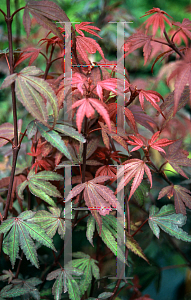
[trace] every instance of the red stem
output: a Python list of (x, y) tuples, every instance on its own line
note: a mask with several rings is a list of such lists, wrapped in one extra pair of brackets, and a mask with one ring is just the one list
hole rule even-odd
[[(4, 220), (6, 220), (8, 215), (9, 205), (10, 207), (11, 196), (14, 179), (16, 166), (17, 158), (20, 147), (20, 145), (18, 145), (18, 137), (17, 116), (16, 98), (15, 93), (15, 83), (11, 83), (12, 103), (13, 110), (14, 130), (14, 146), (12, 147), (13, 155), (13, 159), (11, 172), (7, 198), (4, 213)], [(7, 16), (5, 16), (5, 20), (7, 25), (8, 32), (9, 52), (9, 54), (10, 74), (14, 74), (14, 66), (13, 53), (12, 32), (12, 16), (10, 16), (10, 0), (7, 0)], [(0, 245), (0, 254), (1, 252), (2, 245), (3, 239), (3, 234), (1, 234)]]

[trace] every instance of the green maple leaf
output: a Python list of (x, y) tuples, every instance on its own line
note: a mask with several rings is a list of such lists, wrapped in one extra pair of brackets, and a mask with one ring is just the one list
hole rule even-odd
[(52, 206), (56, 206), (55, 202), (52, 200), (50, 196), (63, 198), (62, 197), (62, 196), (55, 186), (51, 184), (51, 183), (47, 181), (50, 180), (57, 181), (65, 179), (62, 176), (54, 172), (50, 171), (42, 171), (36, 174), (33, 170), (31, 170), (28, 175), (26, 180), (19, 185), (18, 188), (18, 194), (21, 199), (23, 199), (23, 192), (27, 185), (28, 185), (29, 189), (31, 193), (40, 198)]
[(150, 209), (149, 224), (150, 227), (153, 232), (156, 236), (158, 239), (160, 232), (160, 228), (164, 231), (172, 236), (173, 236), (184, 241), (191, 242), (191, 236), (190, 236), (184, 231), (179, 227), (182, 227), (186, 222), (186, 218), (187, 217), (182, 214), (177, 214), (175, 213), (175, 209), (173, 205), (169, 204), (170, 205), (165, 205), (160, 209), (153, 205)]
[(92, 280), (93, 276), (97, 279), (98, 279), (100, 278), (100, 274), (98, 266), (95, 264), (99, 262), (98, 261), (93, 259), (88, 255), (82, 252), (76, 252), (71, 255), (77, 259), (74, 259), (68, 264), (70, 267), (74, 267), (82, 271), (83, 271), (83, 276), (82, 274), (81, 279), (76, 280), (79, 284), (81, 295), (85, 294), (84, 293), (88, 288)]
[(76, 268), (71, 267), (67, 264), (64, 269), (62, 268), (55, 270), (48, 274), (46, 279), (48, 280), (52, 280), (56, 278), (56, 280), (54, 283), (52, 290), (53, 296), (54, 294), (54, 299), (57, 300), (61, 299), (61, 295), (63, 291), (64, 293), (68, 291), (69, 297), (72, 300), (80, 300), (80, 290), (78, 285), (75, 279), (73, 279), (72, 275), (74, 275), (78, 276), (83, 274), (84, 273)]
[(111, 215), (101, 216), (102, 224), (102, 229), (101, 233), (100, 233), (98, 224), (92, 216), (89, 217), (86, 235), (87, 238), (92, 245), (93, 247), (93, 236), (95, 229), (95, 223), (97, 228), (97, 229), (101, 238), (103, 241), (107, 246), (114, 254), (115, 256), (117, 252), (117, 256), (123, 263), (125, 259), (125, 257), (119, 245), (117, 246), (116, 240), (118, 236), (118, 240), (120, 244), (121, 244), (123, 240), (123, 228), (121, 225), (118, 229), (117, 224), (117, 219), (113, 216)]
[(33, 222), (37, 224), (46, 231), (47, 235), (51, 237), (51, 238), (55, 235), (57, 230), (58, 230), (58, 234), (60, 235), (62, 239), (64, 239), (65, 231), (65, 225), (64, 214), (63, 216), (64, 210), (61, 214), (61, 210), (58, 208), (52, 207), (48, 207), (48, 208), (50, 212), (44, 210), (40, 210), (36, 212), (36, 213), (32, 219)]
[(29, 211), (25, 211), (18, 216), (4, 221), (0, 226), (0, 233), (6, 234), (3, 243), (3, 251), (9, 255), (11, 261), (12, 267), (14, 267), (16, 259), (18, 255), (19, 250), (19, 246), (23, 251), (27, 259), (34, 265), (39, 269), (37, 254), (35, 245), (32, 239), (33, 239), (46, 246), (56, 251), (51, 238), (46, 234), (45, 230), (36, 224), (30, 223), (30, 219), (34, 216), (35, 212)]
[(17, 279), (13, 279), (11, 283), (3, 288), (0, 295), (7, 298), (16, 297), (27, 294), (30, 298), (31, 295), (33, 298), (33, 299), (40, 300), (40, 294), (36, 287), (35, 286), (40, 284), (42, 281), (35, 277), (25, 280)]

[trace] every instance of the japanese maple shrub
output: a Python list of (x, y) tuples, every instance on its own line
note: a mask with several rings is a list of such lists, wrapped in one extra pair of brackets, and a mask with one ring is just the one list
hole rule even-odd
[[(7, 122), (0, 125), (0, 146), (4, 149), (10, 144), (12, 148), (12, 165), (9, 176), (2, 178), (0, 184), (2, 206), (0, 231), (1, 271), (1, 299), (17, 297), (24, 299), (63, 299), (64, 294), (72, 300), (89, 299), (115, 299), (125, 292), (128, 299), (151, 299), (149, 295), (143, 295), (133, 267), (136, 263), (137, 255), (150, 267), (150, 258), (145, 255), (141, 243), (135, 238), (141, 234), (141, 228), (148, 223), (153, 234), (158, 238), (162, 229), (173, 242), (172, 237), (187, 242), (191, 242), (191, 236), (181, 228), (186, 222), (187, 209), (191, 209), (191, 191), (179, 184), (175, 184), (165, 169), (168, 164), (181, 176), (188, 180), (189, 170), (181, 167), (191, 167), (191, 161), (188, 157), (189, 153), (184, 148), (184, 139), (189, 123), (187, 119), (185, 127), (180, 118), (179, 111), (187, 105), (191, 99), (190, 87), (191, 83), (191, 50), (188, 46), (188, 42), (191, 37), (191, 21), (185, 18), (182, 23), (173, 21), (170, 15), (158, 8), (153, 8), (144, 15), (149, 17), (137, 31), (127, 38), (121, 50), (123, 60), (139, 48), (143, 48), (144, 65), (155, 58), (152, 68), (161, 59), (176, 58), (168, 76), (167, 83), (174, 81), (174, 90), (165, 98), (157, 91), (139, 87), (132, 83), (127, 69), (121, 68), (122, 61), (108, 61), (98, 42), (100, 29), (89, 22), (82, 22), (73, 26), (64, 11), (55, 3), (47, 0), (39, 1), (31, 1), (11, 14), (10, 9), (10, 0), (7, 0), (7, 13), (0, 9), (7, 25), (9, 50), (4, 52), (10, 72), (1, 85), (1, 89), (9, 89), (12, 98), (13, 124)], [(12, 22), (19, 10), (23, 10), (23, 25), (28, 39), (31, 31), (31, 18), (49, 32), (35, 45), (28, 45), (19, 52), (14, 50), (12, 34)], [(86, 232), (89, 252), (85, 253), (84, 248), (72, 254), (74, 258), (63, 265), (67, 224), (71, 225), (72, 235), (78, 230)], [(115, 255), (122, 263), (121, 274), (117, 281), (105, 287), (98, 285), (108, 279), (103, 274), (104, 267)], [(17, 120), (19, 101), (33, 118), (24, 129), (21, 120)], [(153, 204), (153, 187), (159, 183), (163, 187), (158, 194), (158, 200), (167, 195), (166, 204), (161, 206), (160, 201)], [(40, 55), (45, 60), (46, 68), (43, 72), (36, 63)], [(92, 62), (89, 55), (98, 52), (101, 56), (101, 62)], [(135, 279), (126, 281), (122, 274), (129, 275), (130, 268)], [(72, 202), (72, 216), (66, 213), (68, 201)], [(27, 162), (24, 166), (17, 164), (19, 155)], [(70, 52), (72, 60), (69, 68), (65, 59)], [(124, 106), (119, 105), (118, 96), (124, 97)], [(28, 274), (22, 269), (23, 261), (28, 269)], [(72, 188), (66, 195), (66, 187), (72, 184)], [(124, 205), (120, 205), (119, 196), (124, 198)], [(181, 125), (184, 130), (180, 133), (176, 128)], [(67, 177), (67, 168), (72, 171), (72, 175)], [(182, 37), (186, 45), (181, 46), (180, 41)], [(29, 66), (21, 68), (27, 61)], [(31, 269), (36, 276), (31, 277)], [(70, 67), (72, 71), (71, 79), (69, 73)], [(162, 185), (163, 180), (167, 186)]]

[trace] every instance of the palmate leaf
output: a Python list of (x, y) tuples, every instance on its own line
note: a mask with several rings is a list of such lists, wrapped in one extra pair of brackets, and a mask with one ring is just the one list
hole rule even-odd
[(62, 197), (62, 196), (55, 186), (51, 184), (51, 183), (47, 181), (50, 180), (59, 181), (64, 179), (62, 176), (51, 171), (40, 171), (42, 172), (35, 174), (34, 170), (31, 170), (28, 175), (26, 180), (18, 186), (18, 194), (21, 199), (23, 199), (23, 192), (26, 186), (28, 185), (29, 189), (30, 189), (31, 193), (53, 206), (56, 206), (55, 202), (50, 198), (50, 196), (63, 198)]
[(79, 141), (80, 142), (85, 143), (86, 141), (86, 140), (81, 133), (80, 135), (79, 132), (73, 128), (73, 127), (61, 124), (56, 124), (56, 127), (55, 125), (54, 130), (58, 131), (58, 132), (62, 133), (67, 136), (69, 136)]
[[(103, 217), (102, 218), (102, 229), (101, 234), (99, 234), (101, 238), (106, 245), (114, 254), (120, 260), (124, 263), (125, 259), (125, 257), (120, 247), (116, 242), (117, 236), (122, 238), (123, 234), (122, 236), (119, 231), (118, 233), (116, 228), (115, 230), (111, 225), (112, 224), (108, 224), (108, 217), (113, 217), (111, 216), (107, 216), (107, 218)], [(98, 229), (98, 224), (96, 221), (97, 231)], [(112, 219), (112, 222), (114, 225), (115, 221), (114, 223)], [(127, 262), (126, 263), (127, 265)]]
[(51, 237), (52, 239), (55, 234), (58, 229), (58, 234), (60, 235), (62, 239), (64, 239), (65, 231), (65, 221), (63, 217), (61, 215), (61, 210), (58, 208), (52, 207), (50, 207), (48, 208), (50, 212), (44, 210), (40, 210), (36, 212), (34, 216), (31, 220), (33, 222), (36, 224), (37, 224), (46, 231), (47, 235)]
[(69, 159), (71, 160), (71, 156), (64, 142), (61, 138), (60, 134), (53, 130), (50, 131), (49, 128), (48, 128), (42, 124), (38, 123), (37, 122), (37, 127), (42, 136), (53, 146), (59, 150), (61, 152)]
[(186, 215), (186, 205), (190, 210), (191, 208), (191, 196), (188, 194), (191, 194), (191, 192), (187, 189), (179, 185), (170, 185), (172, 186), (168, 186), (162, 189), (159, 194), (158, 199), (161, 199), (165, 194), (170, 199), (173, 195), (174, 197), (175, 207), (177, 215), (179, 213)]
[(172, 236), (176, 237), (178, 239), (189, 242), (191, 241), (191, 236), (180, 228), (181, 227), (186, 224), (186, 216), (185, 216), (181, 214), (177, 214), (175, 213), (175, 209), (173, 205), (169, 204), (170, 205), (165, 205), (160, 209), (153, 205), (150, 209), (149, 224), (150, 227), (153, 232), (156, 236), (158, 239), (160, 232), (160, 228), (164, 231)]
[(73, 253), (73, 257), (75, 257), (78, 259), (73, 259), (73, 260), (69, 262), (68, 266), (77, 268), (83, 272), (83, 274), (81, 277), (81, 279), (77, 279), (78, 284), (79, 284), (81, 295), (83, 295), (85, 291), (87, 291), (88, 288), (92, 280), (93, 276), (97, 279), (101, 278), (100, 277), (100, 274), (98, 266), (95, 264), (99, 262), (93, 259), (88, 255), (83, 253), (84, 252), (75, 252), (77, 253)]
[(65, 202), (69, 201), (72, 198), (76, 196), (82, 191), (84, 190), (84, 194), (83, 192), (85, 202), (94, 217), (99, 225), (99, 233), (101, 233), (101, 229), (102, 223), (100, 215), (104, 215), (109, 214), (109, 211), (111, 211), (111, 206), (115, 208), (117, 207), (117, 209), (122, 216), (124, 214), (123, 213), (120, 205), (112, 190), (109, 188), (100, 184), (97, 183), (100, 183), (112, 178), (109, 176), (99, 176), (82, 184), (79, 184), (72, 189), (65, 200)]
[(35, 245), (32, 239), (33, 239), (46, 246), (56, 251), (51, 239), (46, 233), (43, 228), (35, 224), (30, 223), (30, 219), (34, 216), (35, 213), (31, 211), (25, 211), (18, 216), (14, 218), (9, 219), (3, 222), (0, 226), (0, 233), (5, 233), (7, 234), (5, 239), (8, 246), (7, 250), (11, 261), (12, 267), (14, 267), (17, 256), (18, 255), (19, 247), (20, 246), (27, 258), (34, 265), (38, 268), (38, 262), (36, 250)]
[(76, 115), (76, 122), (78, 129), (79, 133), (81, 132), (82, 124), (82, 122), (85, 116), (88, 118), (93, 117), (94, 115), (94, 108), (100, 114), (106, 123), (110, 131), (111, 131), (111, 124), (110, 120), (109, 115), (106, 109), (102, 103), (102, 102), (97, 99), (91, 98), (84, 98), (82, 99), (77, 101), (72, 105), (72, 109), (77, 107), (80, 106)]
[[(102, 216), (102, 229), (101, 234), (99, 234), (103, 241), (107, 246), (116, 256), (116, 252), (119, 258), (123, 263), (125, 258), (121, 250), (117, 245), (116, 243), (117, 235), (118, 233), (118, 240), (121, 244), (122, 243), (124, 236), (124, 231), (122, 226), (118, 228), (117, 225), (117, 220), (114, 216), (110, 215), (105, 215), (107, 216)], [(93, 236), (95, 229), (95, 223), (98, 229), (99, 225), (97, 223), (93, 217), (94, 216), (90, 216), (88, 219), (87, 228), (86, 234), (87, 238), (92, 245), (93, 247)]]
[(23, 295), (28, 295), (33, 297), (33, 299), (40, 300), (40, 294), (37, 288), (36, 289), (36, 285), (38, 285), (43, 282), (42, 281), (35, 277), (25, 280), (17, 279), (12, 280), (11, 284), (8, 285), (4, 287), (1, 291), (0, 295), (7, 298), (16, 297)]
[(150, 170), (144, 161), (143, 161), (139, 159), (131, 159), (126, 161), (123, 164), (124, 166), (120, 168), (120, 169), (117, 173), (116, 178), (121, 177), (124, 173), (124, 176), (118, 185), (116, 192), (115, 190), (115, 194), (116, 194), (121, 191), (122, 188), (129, 183), (132, 178), (134, 177), (134, 179), (131, 188), (130, 194), (128, 200), (128, 202), (136, 190), (138, 186), (139, 186), (143, 179), (144, 172), (146, 172), (147, 175), (149, 179), (152, 188), (152, 176)]
[[(65, 166), (65, 164), (75, 164), (80, 165), (78, 164), (83, 164), (83, 144), (81, 141), (79, 147), (77, 146), (75, 146), (75, 152), (73, 148), (69, 143), (67, 146), (68, 151), (70, 154), (71, 158), (71, 162), (65, 161), (58, 165), (56, 168), (57, 169), (61, 168)], [(97, 138), (93, 139), (88, 142), (86, 154), (86, 164), (89, 165), (99, 165), (102, 164), (98, 162), (93, 160), (88, 160), (88, 159), (96, 150), (98, 146), (99, 142)]]
[(74, 275), (79, 276), (83, 274), (83, 272), (73, 267), (71, 268), (70, 266), (66, 265), (64, 269), (58, 269), (48, 274), (46, 279), (48, 280), (52, 280), (56, 277), (56, 280), (53, 286), (52, 291), (55, 300), (57, 300), (61, 299), (62, 290), (64, 293), (68, 291), (69, 297), (72, 300), (80, 300), (80, 290), (78, 285), (75, 279), (73, 279), (71, 275)]
[(51, 20), (63, 22), (65, 21), (69, 21), (68, 17), (67, 16), (63, 10), (56, 4), (52, 1), (34, 1), (30, 0), (25, 7), (24, 13), (23, 16), (23, 22), (25, 30), (28, 38), (30, 34), (31, 25), (31, 21), (29, 13), (29, 11), (32, 15), (40, 25), (47, 29), (52, 31), (55, 35), (59, 37), (63, 40), (63, 36), (61, 34), (59, 30), (56, 26)]
[[(30, 66), (25, 68), (18, 73), (16, 77), (14, 77), (15, 83), (15, 89), (17, 97), (19, 100), (25, 107), (33, 117), (34, 117), (44, 124), (48, 126), (47, 120), (48, 118), (48, 111), (44, 100), (42, 94), (50, 104), (53, 112), (54, 120), (53, 126), (55, 125), (58, 117), (58, 108), (57, 99), (56, 95), (48, 83), (44, 80), (45, 79), (34, 77), (44, 73), (39, 69), (34, 66)], [(6, 77), (6, 81), (4, 81), (0, 89), (7, 87), (13, 82), (13, 78), (9, 76), (16, 75), (14, 74)]]
[(190, 59), (191, 49), (187, 48), (189, 49), (187, 50), (183, 60), (176, 62), (177, 68), (172, 72), (167, 81), (167, 85), (171, 79), (176, 76), (175, 86), (174, 95), (174, 109), (173, 116), (175, 115), (178, 109), (178, 107), (181, 95), (185, 88), (186, 84), (189, 84), (190, 92), (190, 100), (191, 98), (191, 91), (190, 70), (191, 72)]

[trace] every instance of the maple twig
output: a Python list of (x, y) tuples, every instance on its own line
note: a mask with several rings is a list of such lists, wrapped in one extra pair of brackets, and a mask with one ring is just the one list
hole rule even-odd
[[(84, 144), (83, 142), (83, 157), (82, 174), (82, 183), (86, 182), (85, 181), (86, 162), (87, 147), (87, 138), (88, 126), (87, 117), (85, 117), (84, 132), (85, 137), (86, 141)], [(79, 198), (78, 207), (82, 206), (81, 205), (82, 198), (83, 192), (83, 190), (80, 194)], [(79, 211), (80, 210), (76, 210), (76, 213), (74, 219), (74, 223), (73, 221), (74, 226), (74, 228), (77, 220), (77, 219)]]
[(175, 265), (165, 266), (160, 268), (161, 271), (175, 268), (189, 267), (189, 264), (177, 264), (179, 265)]
[(176, 46), (173, 41), (170, 40), (167, 34), (165, 28), (164, 30), (164, 35), (168, 43), (168, 46), (172, 48), (182, 59), (184, 59), (184, 55), (182, 54)]
[(155, 169), (158, 174), (162, 174), (161, 175), (166, 182), (171, 185), (173, 184), (168, 178), (164, 172), (156, 167), (154, 163), (150, 160), (150, 157), (148, 153), (145, 154), (145, 155), (147, 159), (149, 164)]
[(4, 139), (11, 143), (13, 147), (13, 144), (14, 146), (13, 142), (9, 139), (5, 137), (0, 136), (0, 139)]
[(21, 10), (25, 9), (25, 5), (24, 7), (22, 7), (18, 9), (13, 13), (11, 17), (13, 18), (15, 14), (16, 14)]
[[(4, 220), (8, 219), (7, 218), (11, 199), (12, 190), (14, 179), (17, 158), (20, 147), (18, 144), (18, 137), (17, 116), (16, 100), (15, 91), (15, 83), (11, 83), (12, 102), (13, 112), (14, 132), (14, 147), (12, 147), (13, 157), (12, 166), (9, 185), (8, 189), (8, 193), (4, 213)], [(9, 52), (10, 73), (10, 75), (14, 73), (13, 51), (12, 34), (12, 19), (10, 15), (10, 0), (7, 0), (7, 15), (5, 19), (7, 26), (8, 32)], [(1, 253), (3, 238), (3, 233), (1, 234), (0, 245), (0, 253)]]
[(22, 136), (21, 139), (19, 141), (19, 145), (21, 145), (23, 139), (26, 134), (27, 130), (27, 128), (23, 134), (21, 132)]
[(51, 61), (55, 47), (54, 43), (53, 45), (52, 43), (51, 51), (50, 55), (47, 61), (46, 68), (44, 75), (44, 79), (46, 80), (48, 73), (49, 70), (52, 64), (52, 59)]
[(1, 8), (0, 11), (4, 16), (5, 18), (6, 16), (6, 14), (5, 13)]
[(132, 235), (133, 238), (137, 233), (138, 232), (140, 231), (143, 226), (147, 223), (149, 219), (147, 218), (142, 224)]
[(18, 265), (16, 273), (14, 278), (17, 279), (19, 274), (22, 261), (24, 253), (23, 251), (22, 251)]
[(179, 28), (173, 35), (171, 38), (171, 41), (172, 43), (175, 36), (181, 29)]

